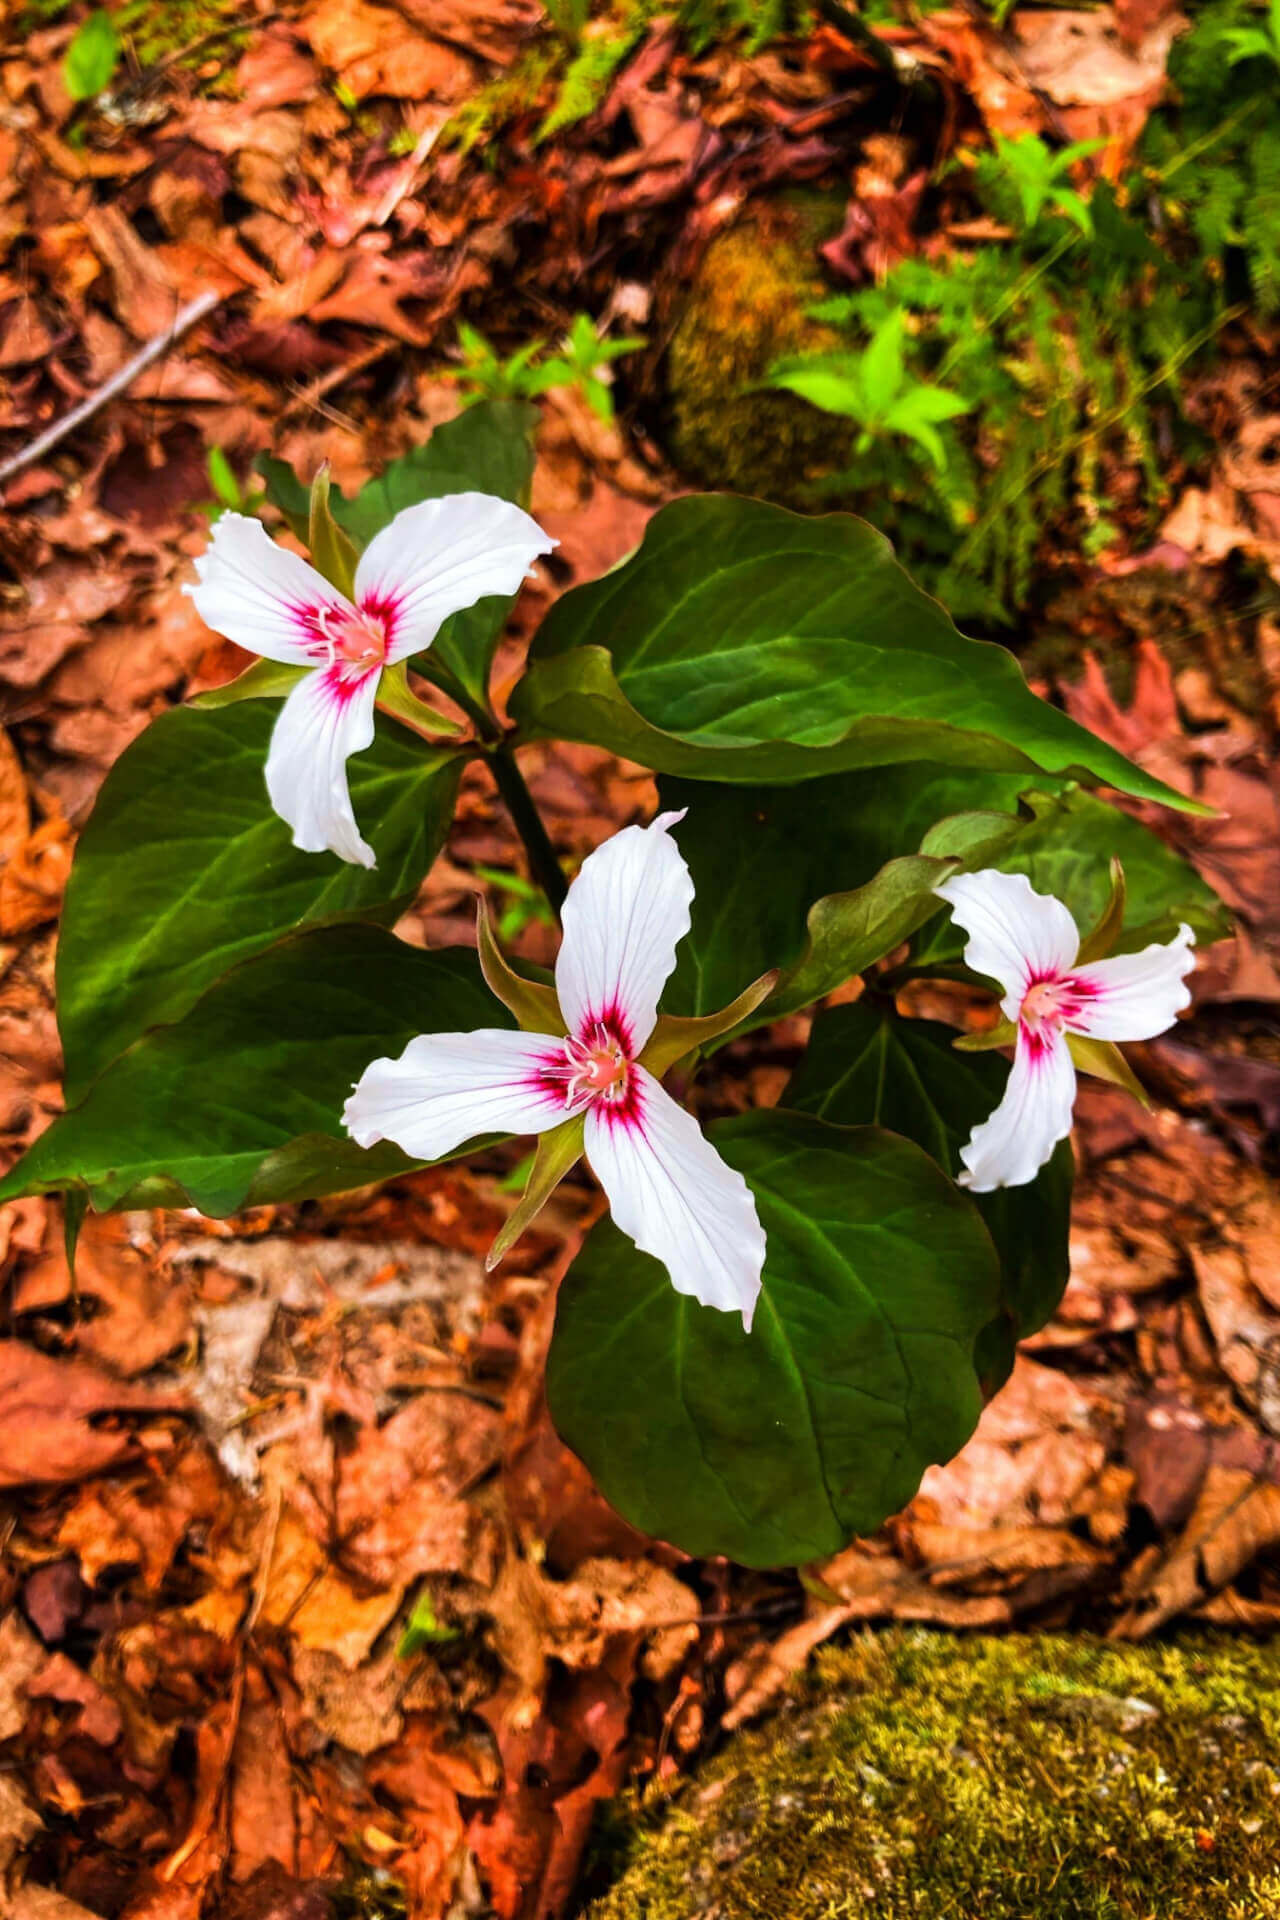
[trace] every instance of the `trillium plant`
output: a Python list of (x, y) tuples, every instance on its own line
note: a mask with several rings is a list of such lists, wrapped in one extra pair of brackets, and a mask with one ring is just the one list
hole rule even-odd
[[(1028, 690), (1012, 653), (962, 636), (866, 523), (839, 513), (810, 518), (737, 496), (686, 496), (656, 513), (632, 556), (553, 600), (543, 565), (554, 545), (528, 511), (536, 414), (526, 403), (474, 405), (351, 499), (265, 460), (266, 522), (229, 512), (216, 523), (189, 590), (208, 627), (253, 657), (228, 684), (163, 715), (122, 755), (77, 848), (57, 957), (67, 1108), (0, 1185), (0, 1198), (61, 1191), (71, 1247), (86, 1210), (185, 1205), (212, 1216), (369, 1186), (463, 1154), (493, 1174), (527, 1164), (527, 1180), (489, 1254), (500, 1261), (564, 1178), (595, 1179), (607, 1204), (561, 1281), (546, 1389), (555, 1423), (622, 1514), (685, 1549), (762, 1565), (806, 1563), (875, 1528), (965, 1441), (1024, 1338), (1050, 1318), (1066, 1284), (1073, 1104), (1081, 1072), (1144, 1095), (1121, 1045), (1157, 1037), (1188, 1007), (1195, 946), (1227, 930), (1218, 900), (1125, 802), (1198, 808)], [(464, 769), (486, 768), (560, 932), (551, 971), (501, 948), (479, 899), (474, 943), (425, 951), (392, 931), (447, 842)], [(573, 881), (526, 784), (523, 749), (559, 740), (587, 744), (654, 771), (660, 801), (581, 858)], [(549, 604), (501, 714), (491, 689), (496, 642), (522, 590)], [(776, 1103), (730, 1112), (760, 1045), (795, 1063)], [(955, 1007), (954, 1025), (912, 1016), (922, 981), (965, 983), (928, 1003)]]

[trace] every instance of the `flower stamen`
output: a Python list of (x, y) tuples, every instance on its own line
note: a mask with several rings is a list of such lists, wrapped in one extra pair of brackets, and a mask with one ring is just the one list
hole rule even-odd
[(386, 616), (366, 611), (350, 612), (343, 608), (324, 604), (312, 616), (319, 640), (326, 650), (326, 665), (331, 668), (340, 663), (362, 674), (382, 666), (385, 662), (390, 636)]

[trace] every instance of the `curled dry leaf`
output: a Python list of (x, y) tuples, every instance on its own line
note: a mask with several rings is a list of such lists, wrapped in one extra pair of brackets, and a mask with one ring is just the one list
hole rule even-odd
[[(100, 1360), (126, 1378), (142, 1374), (186, 1343), (191, 1328), (186, 1292), (172, 1274), (129, 1244), (127, 1225), (120, 1216), (89, 1216), (80, 1235), (74, 1284), (56, 1225), (46, 1241), (46, 1251), (20, 1273), (12, 1291), (11, 1310), (15, 1316), (38, 1315), (69, 1304), (75, 1351)], [(0, 932), (4, 931), (4, 876), (0, 873)]]
[(1211, 1248), (1193, 1246), (1190, 1250), (1202, 1307), (1223, 1369), (1268, 1432), (1280, 1436), (1280, 1316), (1270, 1307), (1253, 1282), (1251, 1264), (1241, 1246), (1229, 1244)]
[(475, 72), (469, 59), (444, 43), (428, 37), (392, 9), (367, 4), (367, 0), (322, 0), (306, 17), (303, 30), (318, 61), (338, 75), (342, 85), (359, 98), (380, 94), (403, 100), (454, 100), (467, 89)]
[(139, 1452), (138, 1419), (185, 1410), (185, 1399), (176, 1392), (150, 1389), (126, 1383), (86, 1360), (55, 1360), (27, 1345), (10, 1339), (0, 1340), (0, 1487), (71, 1481), (102, 1471)]
[(1112, 1418), (1107, 1401), (1064, 1373), (1019, 1355), (1008, 1383), (985, 1410), (974, 1435), (958, 1456), (945, 1466), (928, 1469), (919, 1496), (928, 1503), (932, 1520), (984, 1526), (1025, 1524), (1060, 1525), (1075, 1517), (1106, 1464)]
[(0, 728), (0, 864), (11, 859), (25, 843), (30, 829), (30, 812), (25, 774), (15, 748), (7, 732)]
[(1280, 1543), (1280, 1487), (1233, 1467), (1210, 1466), (1184, 1534), (1153, 1568), (1135, 1568), (1128, 1587), (1136, 1603), (1113, 1628), (1115, 1638), (1142, 1639), (1179, 1615), (1194, 1610), (1200, 1602), (1229, 1583), (1262, 1552)]
[(70, 825), (55, 809), (17, 848), (0, 869), (0, 937), (9, 938), (28, 932), (58, 916), (70, 870), (75, 838)]

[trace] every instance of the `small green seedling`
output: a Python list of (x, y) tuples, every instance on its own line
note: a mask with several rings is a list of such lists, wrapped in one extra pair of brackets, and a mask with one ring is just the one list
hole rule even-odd
[(85, 19), (72, 40), (64, 60), (63, 79), (68, 94), (73, 101), (81, 102), (95, 98), (105, 91), (113, 77), (121, 55), (121, 40), (110, 14), (97, 9)]
[(895, 309), (879, 323), (868, 345), (860, 352), (840, 353), (779, 361), (770, 371), (768, 384), (797, 394), (825, 411), (846, 416), (862, 427), (855, 447), (864, 454), (877, 438), (902, 435), (920, 447), (938, 472), (947, 466), (947, 450), (937, 426), (970, 411), (971, 402), (949, 389), (918, 380), (906, 369), (904, 347), (906, 320), (903, 311)]

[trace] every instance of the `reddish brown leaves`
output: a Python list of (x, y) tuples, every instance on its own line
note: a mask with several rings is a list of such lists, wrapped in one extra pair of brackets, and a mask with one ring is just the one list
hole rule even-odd
[[(29, 1484), (79, 1480), (140, 1454), (150, 1438), (162, 1446), (168, 1444), (168, 1430), (157, 1423), (157, 1416), (181, 1410), (184, 1403), (180, 1394), (130, 1385), (84, 1360), (55, 1360), (16, 1340), (0, 1340), (0, 1487), (17, 1487)], [(153, 1422), (150, 1434), (144, 1423)]]

